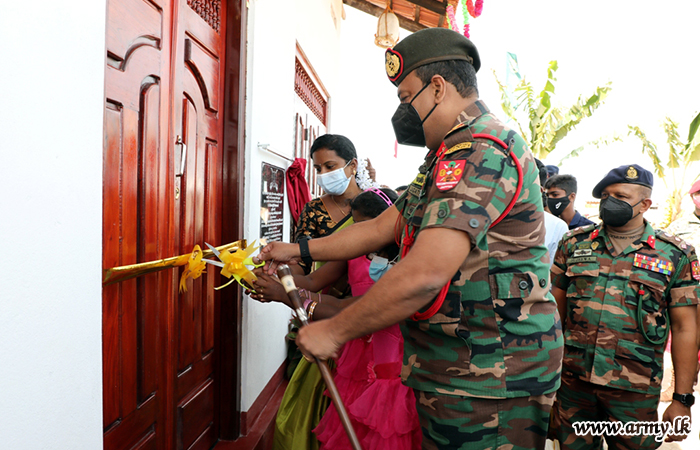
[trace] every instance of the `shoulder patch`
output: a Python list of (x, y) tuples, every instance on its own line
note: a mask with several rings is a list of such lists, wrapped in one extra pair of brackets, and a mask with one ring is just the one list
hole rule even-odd
[(655, 233), (657, 240), (661, 240), (668, 243), (673, 245), (678, 248), (690, 258), (694, 250), (693, 246), (689, 244), (682, 239), (675, 235), (671, 234), (659, 229), (656, 229)]
[(466, 160), (449, 160), (445, 161), (439, 161), (435, 183), (437, 188), (441, 191), (449, 190), (455, 187), (461, 179), (464, 173), (464, 169), (466, 164)]

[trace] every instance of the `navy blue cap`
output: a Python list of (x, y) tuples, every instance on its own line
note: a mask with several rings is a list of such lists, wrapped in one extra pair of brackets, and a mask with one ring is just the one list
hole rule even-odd
[(624, 183), (641, 185), (649, 188), (653, 188), (653, 174), (649, 171), (636, 164), (624, 165), (611, 170), (594, 188), (592, 193), (594, 198), (601, 199), (602, 190), (608, 186), (613, 184)]
[(548, 177), (559, 174), (559, 167), (555, 165), (547, 165), (545, 166), (547, 171)]

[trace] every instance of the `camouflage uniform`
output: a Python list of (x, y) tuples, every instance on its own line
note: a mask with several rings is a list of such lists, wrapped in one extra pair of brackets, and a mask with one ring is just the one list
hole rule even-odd
[[(700, 268), (693, 248), (676, 237), (654, 229), (646, 221), (642, 237), (630, 245), (620, 255), (614, 255), (614, 249), (603, 225), (591, 225), (570, 231), (561, 241), (552, 268), (552, 284), (567, 292), (567, 315), (565, 319), (565, 349), (563, 362), (562, 387), (558, 392), (555, 407), (555, 422), (558, 426), (557, 437), (565, 449), (600, 448), (600, 436), (576, 436), (570, 423), (589, 420), (656, 421), (663, 364), (663, 350), (670, 326), (667, 308), (697, 305), (699, 290), (696, 278), (700, 277)], [(608, 443), (619, 448), (656, 448), (654, 437), (633, 436), (605, 436)]]
[[(480, 100), (460, 114), (455, 127), (446, 137), (443, 144), (448, 150), (440, 160), (430, 151), (417, 177), (398, 201), (397, 207), (407, 222), (409, 231), (417, 235), (426, 228), (443, 227), (466, 231), (471, 241), (471, 251), (454, 276), (445, 300), (437, 314), (426, 320), (408, 320), (401, 325), (405, 343), (402, 377), (407, 385), (414, 388), (424, 433), (424, 448), (474, 448), (469, 443), (480, 442), (479, 448), (495, 448), (508, 444), (543, 447), (553, 395), (559, 385), (563, 342), (555, 302), (549, 293), (547, 249), (544, 245), (545, 232), (543, 210), (535, 161), (522, 138), (495, 118)], [(477, 133), (488, 133), (508, 143), (523, 167), (523, 187), (517, 202), (506, 218), (489, 230), (489, 225), (503, 212), (515, 193), (518, 179), (516, 167), (506, 151), (489, 140), (471, 137)], [(404, 246), (407, 239), (405, 228), (401, 235)]]

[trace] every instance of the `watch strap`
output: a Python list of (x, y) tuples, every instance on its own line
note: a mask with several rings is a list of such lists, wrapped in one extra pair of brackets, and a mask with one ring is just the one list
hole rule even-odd
[(687, 394), (683, 394), (673, 393), (672, 399), (679, 401), (681, 403), (685, 406), (689, 407), (693, 406), (693, 405), (695, 401), (694, 395), (691, 393)]
[(309, 266), (313, 264), (313, 259), (310, 254), (309, 247), (308, 243), (309, 239), (308, 237), (301, 237), (298, 242), (300, 250), (300, 256), (302, 260), (305, 264)]

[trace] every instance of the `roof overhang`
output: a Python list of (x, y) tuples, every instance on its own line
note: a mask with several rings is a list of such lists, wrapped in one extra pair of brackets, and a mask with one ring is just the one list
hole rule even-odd
[(391, 2), (391, 7), (398, 18), (400, 27), (412, 32), (418, 31), (422, 29), (434, 27), (446, 27), (446, 8), (449, 3), (456, 7), (457, 0), (344, 0), (343, 3), (369, 14), (379, 17), (385, 10), (388, 2)]

